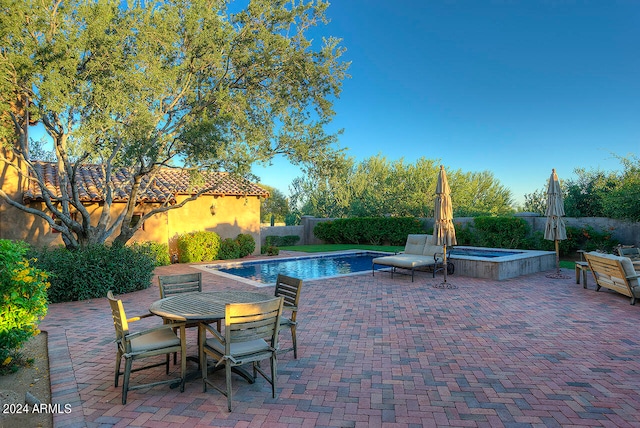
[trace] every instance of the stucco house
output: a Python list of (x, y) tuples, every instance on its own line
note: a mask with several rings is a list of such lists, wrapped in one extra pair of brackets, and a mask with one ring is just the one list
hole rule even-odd
[[(177, 253), (176, 238), (181, 234), (196, 231), (214, 231), (223, 239), (234, 238), (240, 233), (251, 234), (256, 242), (256, 254), (260, 253), (260, 215), (261, 199), (269, 196), (268, 192), (254, 183), (227, 173), (218, 172), (206, 175), (204, 186), (212, 188), (197, 199), (189, 202), (182, 207), (156, 214), (145, 221), (129, 242), (155, 241), (169, 244), (171, 254)], [(63, 245), (61, 236), (40, 218), (13, 207), (0, 198), (0, 239), (23, 240), (35, 246)], [(165, 203), (176, 204), (196, 193), (200, 187), (190, 185), (189, 174), (179, 169), (163, 168), (139, 200), (138, 208), (141, 215)], [(4, 162), (0, 156), (0, 185), (3, 191), (13, 199), (38, 210), (48, 210), (42, 198), (42, 192), (36, 181), (25, 179), (26, 169), (17, 169)], [(104, 180), (99, 168), (95, 165), (81, 165), (78, 170), (80, 199), (97, 223), (103, 200), (102, 191)], [(37, 161), (36, 166), (44, 176), (47, 188), (59, 195), (56, 163)], [(112, 212), (115, 218), (125, 207), (128, 195), (126, 185), (114, 197)], [(118, 172), (113, 179), (127, 182), (122, 172)]]

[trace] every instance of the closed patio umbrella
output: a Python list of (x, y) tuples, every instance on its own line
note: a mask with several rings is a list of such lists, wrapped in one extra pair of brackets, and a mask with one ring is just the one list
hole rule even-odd
[(559, 263), (559, 241), (567, 239), (565, 223), (562, 218), (565, 214), (562, 193), (558, 177), (554, 168), (553, 170), (549, 180), (547, 192), (547, 202), (546, 215), (547, 217), (545, 226), (544, 239), (555, 241), (556, 263), (557, 272), (553, 275), (546, 275), (549, 277), (561, 278)]
[(455, 288), (447, 284), (447, 246), (457, 245), (455, 230), (453, 223), (453, 211), (450, 190), (444, 168), (441, 164), (436, 186), (436, 193), (434, 215), (435, 224), (434, 225), (434, 237), (436, 245), (442, 245), (444, 250), (443, 258), (444, 268), (444, 281), (441, 285), (442, 287)]

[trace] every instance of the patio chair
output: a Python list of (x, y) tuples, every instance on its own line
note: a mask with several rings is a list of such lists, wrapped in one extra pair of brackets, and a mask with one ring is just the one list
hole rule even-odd
[(640, 260), (640, 248), (634, 247), (628, 247), (620, 246), (617, 250), (619, 256), (624, 257), (626, 257), (632, 260), (632, 261), (636, 261)]
[[(118, 387), (120, 374), (124, 376), (122, 390), (122, 405), (126, 404), (128, 391), (170, 383), (174, 384), (180, 382), (180, 392), (184, 392), (184, 383), (186, 368), (186, 339), (184, 323), (160, 326), (132, 333), (129, 330), (129, 323), (154, 315), (148, 314), (137, 317), (127, 318), (121, 300), (114, 298), (112, 291), (108, 291), (107, 296), (111, 309), (116, 335), (117, 353), (115, 369), (115, 387)], [(130, 384), (131, 373), (164, 365), (166, 366), (166, 374), (169, 374), (169, 364), (168, 357), (165, 362), (151, 364), (133, 369), (132, 364), (135, 360), (178, 352), (181, 352), (181, 367), (180, 378), (175, 378), (132, 386)], [(121, 359), (125, 358), (125, 371), (120, 371)], [(179, 338), (174, 331), (174, 327), (180, 330)]]
[(202, 275), (200, 271), (196, 273), (158, 276), (158, 279), (161, 299), (176, 294), (190, 292), (202, 292)]
[(284, 301), (283, 306), (283, 311), (290, 311), (291, 315), (288, 317), (281, 317), (280, 322), (280, 327), (289, 327), (291, 332), (292, 340), (292, 347), (279, 350), (282, 353), (293, 350), (294, 355), (294, 359), (297, 359), (297, 339), (296, 334), (297, 320), (296, 322), (300, 294), (302, 289), (303, 281), (299, 279), (280, 274), (278, 274), (275, 289), (275, 297), (283, 297)]
[(584, 253), (585, 257), (593, 274), (596, 284), (596, 291), (599, 291), (602, 287), (610, 289), (631, 298), (630, 303), (633, 306), (640, 297), (640, 274), (636, 272), (632, 261), (627, 257), (618, 256), (611, 254), (607, 254), (594, 252)]
[[(183, 293), (198, 292), (202, 292), (202, 275), (200, 271), (196, 273), (158, 276), (158, 280), (161, 298)], [(198, 324), (196, 321), (191, 323), (186, 323), (185, 328), (197, 328)], [(174, 364), (177, 364), (177, 354), (174, 353)], [(164, 320), (166, 325), (172, 322), (168, 320)]]
[[(280, 319), (283, 305), (283, 298), (279, 297), (267, 301), (250, 303), (231, 303), (226, 305), (224, 335), (207, 324), (201, 323), (199, 329), (199, 346), (203, 385), (203, 391), (207, 392), (207, 386), (211, 386), (227, 397), (228, 410), (232, 411), (232, 396), (231, 369), (248, 363), (252, 364), (254, 380), (259, 372), (272, 386), (272, 397), (276, 398), (277, 359), (278, 337)], [(208, 379), (207, 355), (211, 357), (216, 361), (215, 366), (225, 365), (226, 389), (220, 388)], [(267, 358), (271, 361), (271, 377), (261, 368), (259, 362)]]

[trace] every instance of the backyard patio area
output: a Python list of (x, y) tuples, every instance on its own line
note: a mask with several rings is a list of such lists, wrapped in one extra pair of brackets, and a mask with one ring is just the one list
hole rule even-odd
[[(630, 306), (628, 297), (605, 290), (596, 293), (591, 275), (588, 290), (577, 284), (572, 271), (564, 271), (568, 279), (549, 279), (545, 272), (499, 281), (451, 275), (448, 279), (457, 289), (434, 288), (443, 277), (419, 272), (412, 283), (410, 275), (368, 274), (304, 282), (298, 319), (298, 360), (289, 352), (278, 357), (278, 398), (272, 399), (270, 385), (260, 377), (254, 385), (234, 376), (234, 410), (229, 414), (225, 397), (211, 388), (204, 394), (200, 378), (187, 382), (184, 392), (164, 386), (129, 392), (127, 404), (121, 405), (121, 388), (113, 386), (115, 351), (113, 324), (107, 298), (52, 305), (40, 328), (48, 332), (52, 404), (71, 404), (71, 413), (54, 415), (54, 427), (173, 427), (400, 427), (445, 426), (467, 427), (640, 426), (640, 305)], [(129, 317), (147, 312), (151, 303), (160, 297), (156, 278), (150, 289), (120, 296)], [(203, 271), (203, 291), (244, 290), (273, 293), (273, 287), (257, 288)], [(185, 264), (158, 268), (156, 274), (174, 274), (200, 271)], [(165, 378), (163, 367), (133, 374), (132, 381), (150, 377)], [(188, 353), (196, 354), (196, 331), (188, 330)], [(161, 324), (161, 318), (152, 317), (137, 324)], [(280, 334), (286, 348), (291, 340), (287, 329)], [(224, 385), (223, 370), (213, 375)], [(187, 370), (198, 369), (190, 362)]]

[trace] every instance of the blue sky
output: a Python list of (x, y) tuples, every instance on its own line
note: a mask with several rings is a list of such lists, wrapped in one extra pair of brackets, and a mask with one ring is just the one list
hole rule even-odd
[[(579, 167), (609, 171), (621, 170), (620, 162), (614, 156), (640, 155), (640, 1), (524, 1), (334, 0), (328, 10), (330, 24), (322, 29), (323, 33), (341, 38), (347, 50), (344, 58), (352, 64), (340, 98), (335, 103), (334, 129), (345, 128), (338, 144), (359, 161), (380, 154), (391, 160), (404, 159), (408, 164), (420, 157), (441, 160), (445, 167), (465, 171), (491, 171), (501, 184), (510, 189), (516, 202), (522, 203), (524, 194), (544, 187), (554, 167), (561, 179), (575, 178), (574, 169)], [(254, 169), (263, 184), (275, 187), (287, 194), (290, 181), (301, 174), (300, 170), (278, 159), (272, 167)]]

